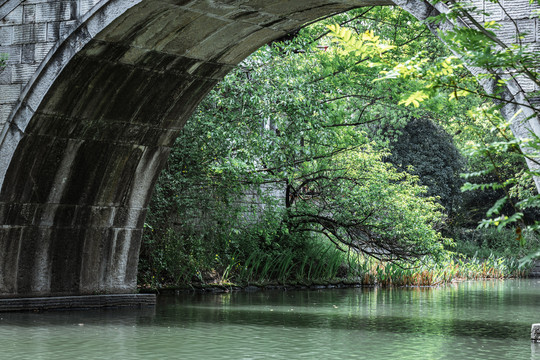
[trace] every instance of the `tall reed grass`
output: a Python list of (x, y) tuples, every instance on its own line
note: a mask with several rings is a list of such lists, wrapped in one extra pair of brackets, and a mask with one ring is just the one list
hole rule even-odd
[(496, 257), (492, 254), (486, 259), (480, 259), (475, 256), (469, 258), (450, 252), (444, 259), (436, 261), (427, 257), (412, 263), (384, 262), (355, 253), (338, 249), (332, 244), (314, 242), (302, 252), (302, 256), (298, 256), (298, 252), (289, 249), (277, 256), (258, 251), (251, 253), (243, 263), (232, 261), (227, 267), (222, 278), (226, 282), (240, 285), (255, 284), (263, 285), (276, 282), (282, 284), (319, 284), (339, 282), (354, 283), (366, 285), (397, 286), (432, 286), (457, 280), (474, 279), (495, 279), (525, 276), (527, 271), (520, 268), (517, 260)]

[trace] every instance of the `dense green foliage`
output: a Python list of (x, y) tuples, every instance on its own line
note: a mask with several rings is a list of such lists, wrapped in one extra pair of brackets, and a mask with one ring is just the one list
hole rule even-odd
[[(140, 282), (154, 286), (186, 284), (196, 282), (326, 281), (335, 277), (354, 279), (367, 283), (430, 284), (466, 275), (460, 271), (476, 264), (476, 257), (457, 266), (443, 247), (451, 247), (451, 242), (439, 233), (447, 216), (467, 220), (470, 203), (462, 202), (458, 189), (463, 182), (456, 176), (465, 163), (459, 152), (481, 127), (468, 117), (466, 109), (482, 104), (481, 98), (469, 97), (457, 103), (448, 100), (453, 91), (435, 86), (427, 97), (422, 94), (423, 83), (404, 76), (396, 76), (391, 83), (381, 80), (380, 65), (403, 62), (428, 47), (433, 61), (449, 57), (425, 27), (400, 10), (389, 8), (368, 8), (346, 13), (308, 27), (286, 42), (276, 42), (259, 50), (228, 75), (204, 100), (177, 140), (167, 167), (161, 176), (150, 207), (141, 256)], [(490, 255), (491, 265), (483, 268), (486, 276), (506, 276), (516, 271), (513, 266)], [(337, 45), (328, 35), (327, 25), (337, 21), (352, 30), (332, 26), (335, 35), (345, 40)], [(477, 155), (467, 158), (469, 169), (486, 165), (484, 160)], [(450, 62), (443, 60), (438, 71), (455, 74), (463, 69), (449, 67)], [(449, 133), (458, 135), (460, 131), (467, 134), (458, 138), (457, 149)], [(465, 238), (459, 245), (463, 248), (474, 243)], [(510, 177), (514, 175), (512, 159), (507, 167)], [(402, 99), (404, 92), (418, 95)], [(469, 127), (454, 127), (465, 122)]]
[[(362, 61), (366, 58), (385, 75), (383, 81), (400, 84), (405, 80), (411, 83), (416, 83), (418, 90), (407, 91), (399, 103), (406, 105), (413, 105), (417, 108), (424, 102), (440, 97), (441, 93), (446, 92), (450, 100), (461, 99), (474, 94), (484, 99), (494, 100), (496, 105), (491, 104), (491, 108), (483, 106), (469, 112), (471, 118), (480, 118), (480, 122), (491, 124), (499, 134), (490, 142), (483, 142), (484, 134), (475, 134), (474, 144), (471, 144), (469, 155), (478, 159), (485, 158), (481, 168), (470, 173), (467, 177), (488, 182), (465, 183), (464, 190), (489, 189), (503, 193), (487, 212), (482, 224), (486, 226), (494, 225), (501, 229), (507, 225), (516, 224), (520, 241), (524, 241), (521, 231), (523, 227), (533, 232), (540, 228), (540, 222), (532, 223), (526, 221), (526, 214), (532, 208), (540, 206), (540, 196), (537, 191), (530, 191), (531, 178), (540, 176), (537, 169), (540, 164), (540, 138), (531, 131), (529, 139), (515, 139), (508, 131), (510, 124), (502, 119), (498, 110), (509, 101), (532, 110), (532, 116), (537, 116), (540, 112), (533, 102), (523, 102), (518, 104), (516, 99), (510, 100), (503, 97), (506, 85), (511, 78), (512, 73), (520, 74), (536, 85), (540, 85), (539, 61), (536, 52), (521, 40), (522, 33), (514, 45), (507, 45), (497, 38), (493, 30), (502, 26), (495, 21), (491, 21), (481, 24), (470, 15), (480, 11), (471, 4), (452, 1), (449, 13), (429, 19), (432, 23), (463, 18), (470, 22), (473, 26), (463, 27), (456, 27), (438, 34), (459, 57), (451, 56), (433, 57), (423, 53), (397, 61), (393, 58), (381, 56), (381, 52), (388, 50), (387, 44), (378, 41), (366, 48), (363, 35), (356, 35), (338, 26), (330, 27), (334, 36), (339, 38), (351, 57)], [(508, 168), (503, 162), (513, 158), (506, 155), (510, 151), (518, 155), (517, 163), (527, 161), (532, 167), (518, 166), (511, 170), (511, 174), (503, 174)], [(493, 80), (497, 85), (494, 92), (488, 94), (475, 83), (478, 78), (482, 80)], [(463, 61), (474, 68), (485, 69), (475, 77), (463, 71)], [(531, 99), (540, 94), (537, 90), (526, 95)]]
[(401, 135), (391, 145), (392, 155), (387, 159), (400, 169), (418, 176), (422, 184), (428, 187), (428, 195), (438, 197), (441, 203), (445, 208), (449, 217), (453, 217), (460, 209), (462, 198), (460, 173), (464, 172), (465, 159), (455, 146), (452, 137), (442, 128), (428, 119), (413, 119), (401, 131)]

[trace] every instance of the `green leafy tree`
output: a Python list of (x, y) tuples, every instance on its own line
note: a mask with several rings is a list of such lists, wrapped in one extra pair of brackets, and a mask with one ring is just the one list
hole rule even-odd
[[(331, 27), (332, 34), (340, 40), (352, 59), (370, 59), (372, 66), (378, 68), (383, 76), (381, 80), (400, 84), (404, 81), (417, 84), (417, 89), (408, 90), (399, 102), (404, 105), (419, 108), (421, 103), (425, 103), (446, 93), (449, 99), (461, 99), (472, 94), (503, 104), (511, 103), (529, 110), (530, 116), (536, 116), (540, 111), (533, 103), (504, 97), (505, 86), (512, 80), (512, 74), (520, 74), (536, 84), (540, 84), (538, 69), (540, 64), (536, 54), (518, 39), (516, 44), (509, 46), (500, 41), (493, 30), (500, 26), (494, 20), (481, 24), (473, 18), (474, 7), (453, 1), (451, 10), (429, 20), (439, 22), (464, 18), (472, 22), (472, 27), (455, 26), (452, 30), (439, 34), (458, 56), (444, 56), (434, 60), (424, 53), (420, 53), (405, 60), (396, 61), (377, 49), (386, 50), (388, 45), (375, 43), (373, 47), (360, 46), (362, 38), (338, 26)], [(465, 184), (464, 190), (487, 189), (497, 191), (502, 190), (503, 194), (487, 212), (487, 219), (482, 221), (482, 225), (494, 225), (500, 228), (512, 223), (519, 223), (516, 232), (519, 240), (523, 241), (521, 228), (527, 225), (523, 220), (526, 209), (540, 206), (540, 196), (530, 191), (530, 185), (523, 186), (525, 180), (538, 180), (540, 163), (539, 159), (540, 142), (537, 134), (531, 131), (527, 137), (515, 138), (506, 130), (523, 121), (515, 121), (511, 124), (498, 119), (495, 127), (502, 137), (491, 143), (481, 143), (471, 144), (469, 155), (478, 158), (482, 157), (487, 158), (486, 167), (467, 176), (471, 179), (492, 176), (493, 182), (474, 184)], [(504, 165), (496, 162), (499, 153), (515, 152), (530, 165), (522, 171), (518, 166), (513, 172), (519, 176), (503, 176)], [(480, 68), (486, 70), (475, 77), (465, 75), (462, 60), (470, 67)], [(493, 92), (487, 93), (475, 83), (477, 79), (496, 85)], [(480, 111), (469, 113), (480, 118), (485, 112), (481, 107)], [(539, 223), (527, 226), (532, 231), (539, 229)], [(538, 93), (530, 93), (528, 98), (534, 98)], [(512, 208), (510, 215), (502, 209)], [(515, 194), (522, 196), (515, 201)], [(492, 119), (501, 116), (491, 114)]]
[(437, 229), (442, 223), (440, 209), (432, 198), (422, 198), (426, 189), (417, 185), (417, 179), (404, 172), (398, 172), (389, 164), (382, 161), (384, 153), (374, 154), (367, 143), (361, 150), (346, 151), (332, 157), (330, 162), (304, 163), (302, 168), (292, 187), (293, 201), (286, 218), (291, 230), (296, 232), (303, 231), (321, 233), (338, 246), (344, 245), (373, 257), (385, 260), (405, 260), (429, 255), (438, 256), (442, 254), (443, 239)]
[[(294, 39), (260, 49), (226, 77), (203, 102), (178, 139), (167, 172), (163, 174), (152, 204), (143, 252), (149, 274), (164, 263), (164, 275), (174, 261), (153, 261), (169, 249), (181, 252), (184, 263), (194, 264), (182, 274), (198, 273), (249, 262), (250, 254), (265, 253), (298, 259), (301, 252), (307, 253), (306, 245), (314, 240), (334, 243), (340, 250), (351, 250), (387, 260), (413, 259), (428, 255), (442, 255), (445, 241), (437, 231), (442, 225), (442, 209), (413, 176), (397, 170), (382, 158), (387, 155), (387, 135), (407, 123), (407, 117), (425, 117), (426, 110), (411, 111), (396, 105), (401, 88), (391, 90), (382, 82), (372, 82), (380, 74), (366, 62), (352, 62), (342, 49), (321, 36), (327, 30), (322, 26), (316, 25), (300, 32)], [(363, 29), (368, 22), (351, 20), (363, 14), (359, 10), (338, 17), (341, 22)], [(404, 26), (387, 37), (406, 43)], [(372, 10), (378, 21), (382, 21), (388, 9)], [(365, 42), (373, 45), (379, 41), (368, 33)], [(407, 24), (407, 17), (392, 15), (398, 21)]]
[(459, 175), (464, 171), (465, 159), (454, 144), (453, 139), (445, 130), (428, 119), (412, 119), (401, 131), (401, 135), (391, 145), (392, 154), (387, 159), (399, 169), (418, 176), (421, 184), (428, 187), (427, 196), (438, 197), (440, 202), (445, 208), (448, 216), (453, 217), (460, 210), (462, 194), (461, 189), (463, 182)]

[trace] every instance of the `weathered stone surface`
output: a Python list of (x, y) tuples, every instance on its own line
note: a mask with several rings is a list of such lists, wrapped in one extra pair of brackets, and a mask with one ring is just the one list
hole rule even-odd
[(531, 340), (534, 342), (540, 342), (540, 324), (532, 324), (531, 331)]
[[(135, 290), (138, 253), (146, 209), (154, 183), (167, 158), (170, 146), (197, 105), (216, 83), (239, 62), (260, 46), (284, 35), (317, 18), (360, 6), (397, 4), (421, 20), (446, 9), (441, 2), (436, 8), (421, 0), (121, 0), (43, 0), (35, 1), (7, 0), (0, 3), (0, 51), (9, 53), (8, 66), (0, 77), (0, 175), (0, 296), (34, 296), (64, 294), (122, 293)], [(486, 0), (474, 0), (478, 8), (492, 11), (492, 17), (503, 22), (499, 36), (511, 44), (518, 33), (527, 32), (523, 40), (534, 48), (538, 47), (538, 22), (529, 16), (538, 6), (525, 0), (505, 2), (505, 8)], [(525, 101), (527, 91), (535, 88), (526, 79), (520, 78), (509, 85), (506, 97)], [(530, 129), (540, 134), (538, 118), (522, 122), (526, 112), (512, 124), (517, 136), (525, 136)], [(503, 110), (509, 120), (520, 108), (509, 105)], [(441, 24), (443, 31), (453, 25)]]

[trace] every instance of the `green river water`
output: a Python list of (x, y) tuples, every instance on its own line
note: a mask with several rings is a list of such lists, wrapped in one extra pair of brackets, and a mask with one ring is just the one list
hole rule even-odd
[(60, 311), (40, 313), (0, 313), (0, 359), (329, 359), (540, 359), (540, 345), (529, 342), (531, 323), (540, 323), (540, 280), (507, 280), (503, 281), (465, 282), (434, 288), (376, 289), (335, 289), (329, 290), (240, 292), (221, 294), (189, 294), (159, 297), (156, 309), (125, 309), (90, 311)]

